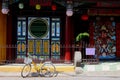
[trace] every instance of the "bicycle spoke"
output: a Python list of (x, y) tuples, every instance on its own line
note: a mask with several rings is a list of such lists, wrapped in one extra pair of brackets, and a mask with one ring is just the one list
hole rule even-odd
[(31, 70), (31, 65), (30, 64), (26, 64), (23, 68), (21, 74), (22, 77), (24, 78), (28, 76)]
[(42, 67), (41, 68), (41, 74), (46, 77), (52, 77), (54, 75), (56, 70), (55, 67), (52, 63), (44, 63)]

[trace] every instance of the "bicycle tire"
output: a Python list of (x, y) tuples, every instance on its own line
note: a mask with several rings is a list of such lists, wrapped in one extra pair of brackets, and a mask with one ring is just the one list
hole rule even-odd
[(31, 64), (25, 64), (23, 68), (22, 67), (21, 75), (23, 78), (27, 77), (29, 74), (31, 70)]
[(56, 71), (56, 69), (54, 65), (52, 64), (54, 63), (45, 63), (41, 66), (40, 73), (41, 75), (45, 77), (53, 77)]

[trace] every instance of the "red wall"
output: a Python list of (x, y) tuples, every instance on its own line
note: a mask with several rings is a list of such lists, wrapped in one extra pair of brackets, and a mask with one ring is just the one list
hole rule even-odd
[(120, 23), (117, 23), (116, 26), (116, 55), (119, 59), (120, 57)]

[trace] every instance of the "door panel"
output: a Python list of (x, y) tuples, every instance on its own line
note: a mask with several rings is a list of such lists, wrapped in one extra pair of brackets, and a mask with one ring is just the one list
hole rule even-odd
[[(38, 59), (43, 58), (44, 60), (52, 58), (55, 59), (60, 59), (60, 19), (58, 18), (52, 18), (50, 21), (50, 18), (36, 17), (28, 17), (28, 19), (26, 18), (20, 17), (18, 18), (17, 33), (18, 37), (17, 38), (17, 58), (25, 58), (27, 53), (25, 52), (27, 52), (32, 55), (33, 59)], [(25, 46), (25, 45), (27, 45), (27, 51)], [(50, 24), (51, 22), (51, 26)], [(28, 24), (28, 28), (27, 26)], [(28, 20), (28, 23), (27, 21)]]

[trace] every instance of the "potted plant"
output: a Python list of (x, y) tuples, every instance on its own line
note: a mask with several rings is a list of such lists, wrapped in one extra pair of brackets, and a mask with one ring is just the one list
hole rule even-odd
[(79, 33), (76, 38), (77, 45), (78, 44), (82, 46), (82, 48), (83, 48), (87, 47), (86, 46), (89, 42), (89, 33), (85, 32), (81, 33)]
[(75, 51), (75, 55), (76, 57), (78, 54), (76, 56), (76, 53), (80, 52), (79, 53), (80, 56), (82, 57), (78, 59), (80, 59), (84, 57), (85, 57), (85, 50), (89, 42), (89, 33), (85, 32), (81, 33), (79, 33), (76, 38), (76, 46), (77, 50), (76, 48), (77, 51)]

